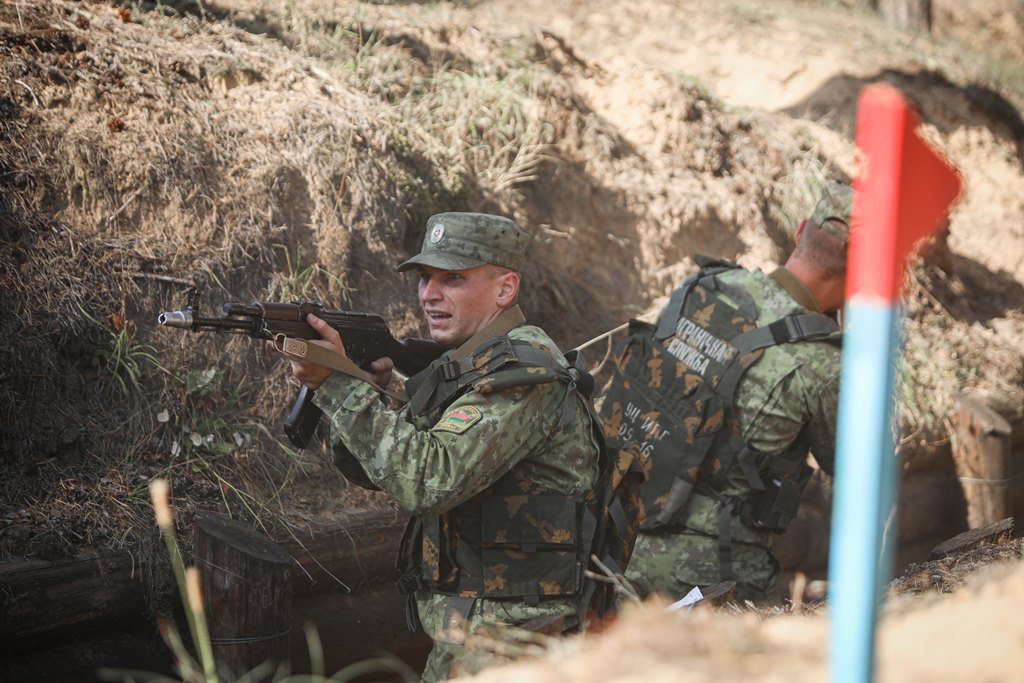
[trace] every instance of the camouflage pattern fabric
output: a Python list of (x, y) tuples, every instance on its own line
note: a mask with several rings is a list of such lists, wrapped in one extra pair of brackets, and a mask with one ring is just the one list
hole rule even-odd
[[(779, 453), (796, 440), (802, 429), (816, 461), (827, 474), (832, 475), (834, 460), (835, 436), (838, 406), (840, 351), (834, 344), (823, 342), (804, 342), (773, 346), (765, 349), (762, 359), (748, 371), (739, 386), (736, 402), (736, 416), (743, 440), (759, 450), (769, 453)], [(754, 298), (758, 309), (758, 324), (766, 324), (785, 315), (809, 310), (821, 312), (816, 306), (801, 307), (796, 296), (805, 299), (808, 293), (797, 295), (760, 271), (749, 272), (738, 270), (723, 274), (720, 280), (723, 285), (745, 288)], [(746, 493), (749, 489), (744, 488), (736, 493)], [(737, 475), (736, 480), (746, 480)]]
[(425, 266), (446, 270), (464, 270), (490, 263), (516, 271), (521, 271), (531, 236), (511, 220), (498, 215), (458, 212), (449, 212), (432, 216), (428, 219), (426, 233), (420, 253), (399, 265), (398, 270), (403, 272), (419, 266)]
[[(709, 537), (683, 533), (642, 533), (636, 544), (626, 577), (643, 595), (653, 592), (661, 593), (673, 601), (680, 599), (696, 586), (706, 588), (719, 582), (718, 539)], [(771, 605), (780, 603), (777, 581), (779, 569), (777, 562), (767, 548), (734, 542), (732, 553), (733, 566), (737, 577), (736, 601), (750, 600), (756, 604)]]
[[(373, 389), (357, 380), (335, 373), (317, 390), (314, 400), (329, 420), (331, 442), (346, 448), (359, 463), (371, 483), (387, 493), (409, 514), (430, 519), (449, 511), (490, 488), (508, 475), (581, 501), (593, 486), (597, 475), (598, 451), (587, 409), (579, 404), (574, 420), (561, 429), (553, 430), (561, 415), (566, 387), (560, 382), (483, 393), (473, 390), (455, 399), (445, 410), (414, 419), (406, 409), (396, 412), (387, 408)], [(564, 618), (567, 629), (576, 626), (577, 599), (556, 599), (531, 607), (518, 600), (477, 600), (463, 631), (494, 621), (514, 625), (554, 614)], [(436, 644), (424, 681), (443, 680), (460, 645), (443, 623), (449, 596), (425, 591), (416, 594), (420, 620)], [(509, 338), (542, 345), (552, 350), (561, 364), (566, 362), (550, 338), (537, 327), (523, 325), (509, 333)]]
[(853, 197), (852, 186), (833, 181), (828, 183), (823, 187), (818, 201), (809, 219), (829, 234), (845, 243), (849, 242)]
[[(802, 436), (822, 469), (831, 475), (833, 467), (840, 359), (838, 347), (822, 341), (775, 345), (765, 349), (761, 358), (746, 374), (737, 388), (733, 418), (741, 440), (762, 452), (780, 454)], [(679, 521), (689, 534), (661, 535), (655, 544), (651, 535), (641, 532), (627, 574), (643, 580), (649, 589), (676, 599), (683, 597), (682, 588), (691, 580), (702, 586), (719, 582), (719, 553), (718, 542), (719, 502), (694, 494)], [(734, 269), (718, 275), (718, 283), (727, 290), (732, 288), (749, 296), (756, 304), (758, 326), (770, 323), (785, 315), (810, 310), (820, 313), (808, 291), (799, 291), (791, 278), (783, 278), (786, 287), (763, 272)], [(733, 561), (740, 595), (765, 594), (764, 568), (772, 565), (769, 548), (771, 535), (747, 526), (736, 516), (732, 517)], [(738, 464), (726, 471), (719, 493), (744, 500), (752, 492), (747, 478)], [(741, 559), (749, 545), (761, 549), (759, 562)], [(665, 564), (670, 561), (683, 564), (670, 570)]]
[(579, 623), (576, 614), (576, 604), (572, 599), (545, 601), (535, 606), (529, 606), (520, 601), (477, 600), (466, 624), (445, 624), (443, 620), (449, 597), (442, 594), (424, 593), (416, 597), (425, 632), (434, 634), (434, 645), (428, 657), (421, 680), (425, 683), (445, 680), (450, 677), (475, 674), (489, 666), (502, 663), (502, 658), (493, 647), (495, 642), (507, 642), (510, 638), (501, 634), (503, 627), (537, 624), (550, 636), (572, 629)]

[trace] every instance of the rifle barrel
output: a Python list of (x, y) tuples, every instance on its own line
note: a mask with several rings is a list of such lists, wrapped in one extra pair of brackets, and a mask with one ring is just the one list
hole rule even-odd
[(191, 313), (186, 311), (169, 311), (158, 314), (158, 324), (171, 327), (186, 329), (191, 329), (193, 322), (193, 317)]
[(194, 316), (190, 311), (169, 311), (158, 314), (158, 325), (184, 329), (196, 330), (206, 328), (252, 334), (257, 331), (255, 320), (241, 317), (207, 318)]

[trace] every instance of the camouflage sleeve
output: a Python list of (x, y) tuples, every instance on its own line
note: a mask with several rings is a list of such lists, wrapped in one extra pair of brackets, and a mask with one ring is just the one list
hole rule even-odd
[(341, 442), (335, 442), (333, 446), (333, 461), (335, 466), (349, 482), (362, 488), (376, 491), (381, 490), (369, 478), (362, 465)]
[(818, 464), (826, 473), (831, 474), (833, 467), (838, 399), (839, 365), (838, 352), (819, 349), (803, 356), (802, 362), (781, 375), (771, 372), (772, 368), (755, 366), (741, 385), (742, 395), (737, 398), (737, 409), (743, 429), (743, 438), (760, 450), (770, 453), (779, 453), (791, 446), (802, 433)]
[(406, 411), (393, 411), (381, 402), (375, 392), (361, 381), (335, 374), (316, 392), (316, 402), (324, 411), (330, 422), (332, 444), (343, 444), (360, 463), (371, 481), (394, 498), (403, 509), (412, 515), (435, 515), (453, 508), (487, 487), (525, 458), (539, 451), (558, 417), (548, 405), (557, 401), (550, 391), (560, 388), (553, 384), (486, 394), (471, 392), (454, 402), (434, 426), (418, 425), (410, 422)]
[(838, 362), (837, 358), (835, 371), (824, 377), (819, 378), (812, 386), (808, 387), (808, 408), (811, 418), (806, 428), (807, 443), (819, 467), (831, 477), (834, 472), (834, 459), (838, 411), (839, 381)]

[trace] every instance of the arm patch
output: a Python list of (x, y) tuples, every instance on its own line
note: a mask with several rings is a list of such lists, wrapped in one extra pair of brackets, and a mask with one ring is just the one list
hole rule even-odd
[(461, 434), (466, 432), (471, 427), (482, 419), (482, 413), (478, 408), (469, 406), (469, 407), (456, 408), (451, 410), (443, 416), (433, 428), (433, 430), (450, 432), (456, 434)]

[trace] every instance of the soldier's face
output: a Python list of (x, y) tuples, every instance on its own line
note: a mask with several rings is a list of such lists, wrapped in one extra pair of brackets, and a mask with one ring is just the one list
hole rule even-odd
[(486, 265), (466, 270), (449, 271), (423, 266), (418, 269), (419, 278), (418, 289), (419, 298), (429, 326), (431, 338), (438, 343), (453, 348), (459, 346), (488, 325), (509, 305), (507, 280), (510, 275), (517, 277), (512, 272), (501, 273), (499, 269)]

